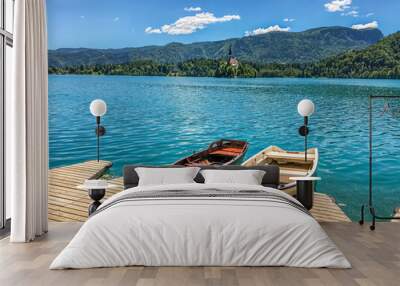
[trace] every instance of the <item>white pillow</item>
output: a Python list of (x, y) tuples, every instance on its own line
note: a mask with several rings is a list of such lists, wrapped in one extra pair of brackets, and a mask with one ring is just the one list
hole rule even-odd
[(178, 184), (195, 183), (194, 179), (201, 168), (196, 167), (174, 168), (153, 168), (139, 167), (135, 169), (135, 170), (138, 175), (139, 179), (138, 186), (160, 185), (171, 184)]
[(259, 185), (261, 185), (264, 176), (266, 172), (261, 170), (213, 170), (202, 170), (201, 173), (205, 180), (205, 184), (217, 183), (236, 184)]

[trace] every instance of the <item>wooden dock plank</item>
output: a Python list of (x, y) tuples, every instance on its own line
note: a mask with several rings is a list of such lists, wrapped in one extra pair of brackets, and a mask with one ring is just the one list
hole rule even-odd
[[(92, 201), (84, 190), (77, 189), (76, 186), (83, 183), (87, 179), (93, 179), (98, 178), (104, 174), (113, 164), (107, 161), (88, 161), (82, 163), (56, 168), (49, 170), (49, 220), (61, 222), (74, 221), (86, 221), (87, 217), (87, 208)], [(341, 209), (328, 195), (320, 193), (315, 193), (314, 202), (314, 206), (310, 213), (320, 222), (349, 222), (350, 220)], [(108, 189), (105, 199), (123, 190), (123, 177), (119, 177), (109, 181), (117, 187)]]
[(107, 161), (88, 161), (82, 163), (56, 168), (49, 170), (49, 183), (48, 208), (49, 220), (62, 222), (69, 221), (85, 221), (87, 218), (87, 208), (91, 201), (87, 194), (88, 192), (77, 189), (76, 186), (83, 183), (87, 179), (94, 179), (99, 177), (104, 174), (104, 172), (112, 166), (112, 163)]

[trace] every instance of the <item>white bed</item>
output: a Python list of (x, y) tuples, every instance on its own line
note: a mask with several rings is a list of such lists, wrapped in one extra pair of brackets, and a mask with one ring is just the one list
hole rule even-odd
[[(314, 218), (309, 215), (306, 210), (298, 207), (298, 201), (278, 190), (261, 186), (230, 184), (200, 184), (194, 183), (153, 186), (142, 186), (129, 189), (111, 197), (101, 205), (97, 213), (88, 219), (70, 243), (51, 264), (50, 269), (108, 267), (135, 265), (156, 266), (277, 266), (351, 268), (350, 264)], [(152, 194), (170, 191), (183, 192), (173, 196), (145, 197), (147, 191)], [(217, 192), (240, 193), (240, 196), (232, 195), (223, 196), (213, 195)], [(190, 196), (192, 192), (211, 195)], [(252, 192), (262, 192), (260, 197), (252, 196)], [(145, 195), (138, 198), (137, 194)]]

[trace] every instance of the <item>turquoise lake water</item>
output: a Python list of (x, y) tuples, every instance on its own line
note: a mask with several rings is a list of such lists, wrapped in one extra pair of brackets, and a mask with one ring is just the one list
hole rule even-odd
[[(282, 79), (228, 79), (112, 76), (49, 76), (49, 129), (50, 167), (66, 165), (96, 158), (95, 118), (89, 113), (89, 103), (99, 97), (108, 103), (108, 112), (101, 120), (108, 133), (101, 139), (101, 159), (112, 161), (114, 165), (111, 172), (120, 176), (123, 164), (167, 164), (207, 146), (211, 141), (221, 138), (234, 138), (248, 140), (250, 145), (246, 158), (271, 145), (277, 145), (290, 150), (303, 150), (303, 138), (298, 135), (297, 130), (303, 119), (297, 114), (297, 103), (304, 98), (312, 99), (316, 106), (316, 112), (310, 119), (310, 146), (318, 146), (320, 153), (318, 174), (323, 179), (318, 184), (318, 191), (333, 195), (348, 215), (356, 221), (359, 217), (359, 206), (367, 200), (368, 182), (368, 95), (400, 95), (400, 80)], [(391, 214), (394, 207), (400, 206), (400, 120), (382, 112), (384, 103), (376, 100), (374, 114), (375, 118), (374, 145), (375, 162), (374, 169), (375, 202), (381, 214)]]

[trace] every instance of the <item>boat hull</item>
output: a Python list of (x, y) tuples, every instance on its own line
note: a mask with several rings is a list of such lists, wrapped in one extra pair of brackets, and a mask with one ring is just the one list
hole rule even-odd
[(195, 153), (190, 156), (186, 157), (175, 162), (173, 165), (192, 166), (217, 165), (239, 165), (243, 160), (244, 156), (247, 151), (248, 147), (248, 143), (245, 141), (225, 139), (222, 139), (211, 143), (208, 148)]
[[(318, 148), (312, 148), (307, 150), (307, 162), (305, 159), (305, 152), (297, 151), (288, 151), (276, 146), (269, 146), (242, 163), (242, 166), (252, 167), (262, 165), (278, 165), (280, 168), (280, 185), (287, 185), (293, 183), (295, 183), (288, 178), (293, 177), (306, 177), (315, 175), (317, 169), (319, 157)], [(284, 189), (285, 192), (291, 195), (296, 195), (296, 187), (294, 184), (292, 187)]]

